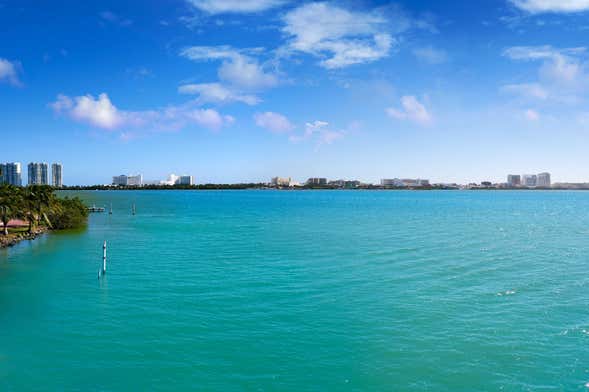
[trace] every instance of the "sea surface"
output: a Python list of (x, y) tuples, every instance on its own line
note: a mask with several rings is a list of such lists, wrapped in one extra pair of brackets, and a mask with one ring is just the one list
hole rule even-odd
[[(589, 192), (530, 191), (101, 191), (76, 193), (89, 205), (113, 207), (113, 213), (92, 214), (86, 231), (52, 234), (0, 251), (0, 391), (586, 391), (589, 380)], [(97, 279), (104, 239), (108, 242), (107, 275)]]

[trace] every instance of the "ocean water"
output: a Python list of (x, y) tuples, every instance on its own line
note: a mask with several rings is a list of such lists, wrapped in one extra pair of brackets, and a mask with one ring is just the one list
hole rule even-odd
[[(187, 391), (584, 391), (589, 380), (589, 192), (495, 191), (142, 191), (78, 192), (88, 204), (113, 205), (114, 214), (93, 214), (85, 231), (54, 234), (0, 252), (0, 391)], [(97, 280), (104, 240), (108, 241), (108, 270), (105, 279)], [(130, 214), (134, 202), (138, 214)]]

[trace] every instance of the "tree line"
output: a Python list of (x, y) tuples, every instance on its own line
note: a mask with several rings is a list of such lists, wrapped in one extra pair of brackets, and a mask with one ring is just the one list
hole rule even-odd
[(87, 208), (78, 197), (71, 198), (67, 197), (63, 198), (57, 197), (53, 187), (41, 185), (34, 185), (26, 187), (18, 187), (4, 184), (0, 186), (0, 220), (3, 225), (3, 234), (8, 236), (8, 222), (13, 219), (21, 219), (28, 223), (28, 233), (32, 232), (37, 228), (43, 226), (49, 229), (56, 230), (78, 228), (86, 225), (88, 214)]

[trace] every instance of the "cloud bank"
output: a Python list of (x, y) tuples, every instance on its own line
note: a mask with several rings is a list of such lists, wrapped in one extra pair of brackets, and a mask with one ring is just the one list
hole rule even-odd
[(511, 3), (521, 10), (531, 13), (566, 13), (581, 12), (589, 10), (589, 0), (511, 0)]
[(198, 95), (197, 102), (201, 104), (211, 103), (216, 104), (222, 104), (234, 102), (241, 102), (250, 105), (255, 105), (259, 103), (260, 99), (254, 95), (245, 94), (237, 92), (219, 83), (203, 83), (199, 84), (188, 84), (182, 85), (178, 88), (178, 92), (182, 94)]
[(118, 109), (111, 101), (106, 93), (102, 93), (96, 98), (91, 95), (72, 97), (65, 95), (58, 95), (57, 99), (49, 105), (55, 113), (66, 116), (78, 122), (87, 124), (93, 127), (109, 131), (125, 129), (139, 129), (155, 131), (178, 130), (186, 126), (195, 125), (212, 130), (217, 130), (234, 122), (234, 117), (223, 115), (213, 109), (195, 108), (192, 103), (178, 106), (169, 106), (162, 109), (143, 111), (128, 111)]
[(282, 5), (286, 3), (286, 0), (189, 0), (187, 2), (199, 10), (209, 14), (236, 13), (253, 13), (265, 11)]
[(350, 11), (333, 4), (322, 2), (305, 4), (287, 13), (282, 20), (285, 24), (283, 31), (289, 39), (286, 49), (292, 52), (303, 52), (323, 59), (318, 63), (323, 67), (329, 69), (335, 69), (357, 64), (373, 62), (388, 56), (391, 49), (397, 42), (388, 31), (390, 22), (381, 14), (377, 12), (364, 12)]
[(520, 83), (506, 85), (501, 88), (502, 91), (514, 93), (526, 98), (546, 100), (550, 99), (565, 102), (572, 102), (580, 100), (589, 89), (589, 64), (587, 60), (587, 51), (586, 47), (564, 48), (558, 49), (548, 45), (541, 46), (518, 46), (505, 49), (502, 55), (512, 60), (520, 62), (540, 62), (536, 80)]

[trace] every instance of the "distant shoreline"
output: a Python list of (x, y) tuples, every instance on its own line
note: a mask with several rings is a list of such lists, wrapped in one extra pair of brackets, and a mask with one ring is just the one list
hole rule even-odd
[(536, 191), (589, 190), (589, 187), (584, 188), (566, 187), (519, 187), (515, 188), (501, 187), (464, 187), (442, 186), (404, 187), (360, 186), (352, 188), (329, 186), (307, 186), (285, 187), (273, 187), (261, 184), (202, 184), (204, 185), (184, 186), (104, 186), (100, 185), (90, 186), (70, 186), (56, 189), (62, 191), (85, 191), (89, 190), (118, 191), (133, 191), (164, 190), (168, 191), (179, 190), (203, 191), (208, 190), (269, 190), (292, 191), (327, 190), (350, 191), (364, 191), (368, 190), (377, 191), (424, 191), (447, 190), (474, 191), (487, 191), (491, 190), (502, 191)]

